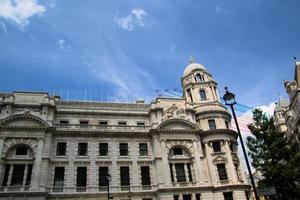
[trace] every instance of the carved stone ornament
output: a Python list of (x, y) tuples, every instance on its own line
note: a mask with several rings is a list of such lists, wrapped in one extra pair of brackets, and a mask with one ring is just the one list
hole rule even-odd
[(176, 104), (173, 104), (173, 105), (165, 110), (164, 110), (162, 119), (163, 121), (169, 119), (176, 118), (183, 119), (187, 119), (187, 115), (184, 108), (178, 108)]

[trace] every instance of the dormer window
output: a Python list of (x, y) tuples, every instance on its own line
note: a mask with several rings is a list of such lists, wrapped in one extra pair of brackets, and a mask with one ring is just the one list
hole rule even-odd
[(206, 93), (204, 90), (200, 90), (200, 97), (201, 101), (203, 101), (207, 100)]

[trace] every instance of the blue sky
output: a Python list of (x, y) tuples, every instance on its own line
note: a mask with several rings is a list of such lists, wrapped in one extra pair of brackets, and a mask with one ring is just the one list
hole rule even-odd
[(88, 0), (0, 0), (0, 90), (34, 90), (61, 93), (66, 97), (69, 90), (69, 98), (84, 98), (85, 93), (87, 99), (108, 99), (118, 101), (129, 101), (139, 98), (143, 98), (150, 102), (155, 96), (155, 90), (181, 88), (180, 79), (191, 55), (200, 63), (204, 65), (219, 83), (219, 89), (221, 96), (225, 85), (235, 92), (240, 103), (251, 106), (267, 105), (278, 100), (279, 93), (285, 96), (283, 80), (293, 79), (294, 69), (293, 55), (300, 57), (300, 0), (294, 0), (183, 0), (144, 0), (130, 1), (118, 0), (112, 1)]

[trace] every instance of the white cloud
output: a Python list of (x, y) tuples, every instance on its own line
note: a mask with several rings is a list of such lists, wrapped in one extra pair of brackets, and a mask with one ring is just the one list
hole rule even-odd
[(6, 24), (0, 21), (0, 33), (7, 33), (7, 31)]
[(0, 0), (0, 17), (2, 17), (11, 21), (18, 25), (21, 29), (22, 30), (30, 23), (29, 19), (35, 15), (42, 15), (46, 10), (44, 6), (39, 4), (38, 4), (37, 0)]
[(71, 45), (66, 43), (66, 42), (67, 41), (62, 39), (57, 42), (57, 43), (60, 49), (62, 50), (66, 50), (67, 51), (71, 49)]
[(145, 26), (145, 18), (147, 15), (147, 14), (143, 9), (139, 8), (134, 8), (129, 15), (125, 17), (121, 17), (115, 16), (114, 20), (121, 28), (129, 31), (133, 30), (135, 26), (139, 26), (141, 27)]

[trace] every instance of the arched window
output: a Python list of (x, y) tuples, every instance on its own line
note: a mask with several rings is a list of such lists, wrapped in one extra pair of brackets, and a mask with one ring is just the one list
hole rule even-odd
[(2, 182), (2, 186), (9, 187), (14, 187), (15, 189), (19, 188), (19, 189), (23, 188), (23, 190), (28, 190), (31, 184), (31, 180), (33, 164), (34, 156), (32, 149), (27, 145), (23, 144), (18, 144), (13, 147), (8, 151), (4, 165), (4, 172)]
[(197, 73), (194, 78), (195, 78), (195, 82), (200, 82), (204, 81), (204, 76), (203, 76), (199, 73)]
[(204, 90), (200, 90), (200, 97), (201, 101), (207, 100), (206, 93)]
[(179, 146), (176, 146), (170, 150), (169, 157), (169, 162), (171, 177), (173, 183), (179, 183), (192, 182), (193, 180), (192, 172), (193, 168), (193, 164), (191, 158), (190, 153), (183, 148)]

